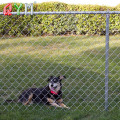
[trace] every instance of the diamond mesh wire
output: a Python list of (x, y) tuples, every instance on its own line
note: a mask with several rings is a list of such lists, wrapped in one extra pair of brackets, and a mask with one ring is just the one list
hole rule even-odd
[[(1, 108), (5, 111), (9, 105), (11, 110), (16, 108), (21, 109), (23, 105), (16, 103), (11, 104), (11, 103), (6, 104), (6, 99), (13, 100), (17, 100), (20, 94), (26, 89), (32, 87), (42, 87), (47, 85), (47, 78), (52, 75), (56, 76), (60, 75), (64, 75), (68, 78), (62, 81), (63, 85), (62, 89), (63, 91), (63, 95), (64, 103), (68, 106), (74, 110), (84, 110), (88, 111), (93, 110), (98, 110), (103, 111), (105, 106), (105, 31), (106, 24), (105, 23), (106, 16), (101, 14), (83, 14), (79, 15), (69, 14), (62, 15), (62, 14), (55, 15), (48, 15), (18, 16), (2, 16), (0, 19), (0, 59), (1, 64), (0, 65), (1, 72), (0, 79), (0, 90), (1, 98), (0, 96)], [(110, 110), (115, 108), (119, 108), (120, 104), (120, 52), (120, 31), (119, 27), (120, 21), (120, 15), (110, 15), (110, 38), (109, 61), (109, 73), (108, 106)], [(32, 110), (39, 106), (41, 109), (45, 106), (43, 105), (34, 104)], [(26, 105), (25, 109), (29, 109)]]

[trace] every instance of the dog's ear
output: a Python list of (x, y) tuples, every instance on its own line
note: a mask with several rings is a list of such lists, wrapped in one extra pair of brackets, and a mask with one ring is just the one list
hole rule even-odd
[(59, 77), (57, 78), (61, 80), (66, 78), (66, 76), (57, 76)]
[(48, 82), (49, 81), (55, 76), (51, 76), (48, 78)]

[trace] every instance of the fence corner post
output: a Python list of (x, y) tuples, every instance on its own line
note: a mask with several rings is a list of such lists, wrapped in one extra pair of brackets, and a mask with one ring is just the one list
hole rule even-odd
[(109, 73), (109, 19), (110, 15), (108, 14), (106, 14), (106, 48), (105, 55), (106, 53), (105, 62), (105, 110), (108, 111), (108, 87)]

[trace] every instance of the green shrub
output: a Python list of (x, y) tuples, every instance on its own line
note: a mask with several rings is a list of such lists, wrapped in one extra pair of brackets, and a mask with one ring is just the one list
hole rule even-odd
[[(84, 15), (72, 15), (68, 14), (70, 15), (32, 15), (34, 16), (28, 15), (24, 15), (16, 16), (18, 15), (7, 16), (1, 15), (0, 20), (0, 35), (21, 36), (25, 35), (27, 36), (31, 35), (35, 36), (44, 35), (52, 35), (71, 34), (78, 34), (76, 35), (85, 34), (95, 34), (104, 35), (105, 33), (106, 20), (106, 16), (104, 15), (96, 14), (98, 15), (89, 14), (91, 15), (82, 14)], [(34, 11), (80, 11), (105, 11), (109, 9), (111, 11), (119, 11), (120, 9), (119, 5), (115, 7), (111, 7), (95, 5), (71, 5), (63, 3), (57, 2), (43, 2), (45, 3), (38, 4), (34, 4), (33, 6)], [(120, 20), (119, 22), (120, 16), (118, 15), (112, 14), (114, 15), (110, 15), (110, 34), (120, 33)], [(15, 7), (14, 8), (14, 3), (12, 3), (12, 12), (16, 12), (17, 11)], [(2, 4), (1, 6), (0, 4), (0, 11), (3, 11), (3, 9), (6, 4)], [(25, 6), (24, 3), (20, 11), (23, 12), (25, 11)], [(18, 6), (21, 4), (17, 4)]]

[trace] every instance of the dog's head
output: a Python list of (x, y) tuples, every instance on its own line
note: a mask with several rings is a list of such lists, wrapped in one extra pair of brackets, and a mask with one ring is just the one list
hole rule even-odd
[(61, 84), (62, 79), (67, 78), (64, 76), (59, 76), (57, 77), (51, 76), (48, 78), (49, 84), (49, 86), (50, 90), (51, 90), (57, 93), (61, 88), (62, 86), (62, 82)]

